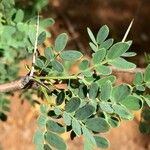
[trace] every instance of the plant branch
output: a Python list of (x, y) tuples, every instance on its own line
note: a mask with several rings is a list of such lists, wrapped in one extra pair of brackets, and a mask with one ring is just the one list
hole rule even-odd
[(38, 13), (37, 21), (36, 30), (36, 34), (34, 48), (32, 60), (32, 64), (31, 71), (29, 76), (32, 77), (34, 73), (34, 68), (36, 59), (37, 51), (38, 35), (39, 33), (39, 15)]
[(21, 77), (20, 79), (13, 81), (12, 81), (8, 83), (0, 84), (0, 93), (8, 92), (15, 91), (23, 89), (27, 86), (30, 81), (30, 77), (28, 76), (24, 76), (26, 77)]

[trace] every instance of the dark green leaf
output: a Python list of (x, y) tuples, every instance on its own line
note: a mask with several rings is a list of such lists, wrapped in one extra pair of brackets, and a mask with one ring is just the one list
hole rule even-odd
[(108, 81), (101, 85), (100, 87), (101, 91), (100, 95), (100, 99), (105, 101), (109, 100), (111, 94), (112, 88), (112, 82), (108, 80)]
[(111, 68), (107, 66), (101, 65), (99, 65), (95, 67), (95, 70), (101, 75), (110, 75), (112, 72)]
[(107, 58), (110, 59), (114, 59), (119, 57), (126, 52), (129, 48), (130, 47), (129, 44), (123, 42), (119, 42), (115, 44), (114, 44), (110, 49), (107, 54)]
[(102, 62), (105, 57), (106, 53), (106, 49), (103, 48), (99, 50), (93, 54), (93, 59), (92, 60), (94, 65), (99, 64), (100, 64), (101, 60)]
[(122, 119), (128, 120), (132, 120), (133, 118), (133, 113), (132, 115), (129, 111), (125, 106), (121, 105), (112, 105), (113, 109), (114, 109), (114, 113), (118, 114)]
[(100, 48), (105, 48), (106, 50), (110, 48), (112, 45), (114, 40), (112, 38), (110, 39), (109, 39), (101, 43)]
[(42, 31), (38, 37), (37, 45), (38, 44), (39, 45), (43, 44), (44, 40), (45, 42), (46, 36), (46, 32), (44, 30), (43, 33)]
[(94, 112), (95, 111), (95, 107), (89, 104), (86, 104), (86, 105), (78, 109), (75, 113), (75, 117), (80, 120), (82, 120), (86, 119), (91, 116)]
[(67, 150), (67, 147), (63, 139), (56, 134), (48, 131), (49, 132), (46, 132), (45, 136), (45, 140), (46, 140), (48, 144), (55, 148), (59, 150)]
[(64, 133), (65, 132), (65, 128), (59, 123), (56, 122), (52, 120), (48, 120), (46, 123), (47, 130), (50, 131), (58, 133)]
[(61, 105), (63, 102), (65, 98), (65, 94), (64, 91), (61, 91), (58, 95), (56, 99), (56, 105)]
[(99, 118), (91, 118), (87, 120), (85, 124), (87, 128), (93, 131), (98, 132), (107, 132), (110, 128), (110, 127), (106, 120), (102, 118), (98, 117)]
[(150, 63), (146, 68), (144, 75), (144, 81), (146, 82), (150, 81)]
[(59, 72), (63, 72), (64, 71), (64, 67), (63, 66), (59, 61), (55, 60), (54, 60), (50, 63), (52, 63), (52, 67), (57, 71)]
[(79, 107), (81, 103), (81, 100), (77, 97), (73, 97), (66, 103), (65, 108), (66, 112), (72, 113), (72, 112), (76, 111)]
[(118, 69), (135, 69), (136, 67), (137, 66), (133, 63), (129, 62), (124, 59), (120, 57), (121, 58), (117, 58), (110, 61), (109, 64), (114, 66)]
[(94, 136), (97, 146), (97, 147), (102, 148), (104, 149), (109, 147), (109, 142), (106, 138), (98, 136)]
[(62, 49), (63, 51), (66, 46), (68, 39), (68, 37), (66, 33), (63, 33), (59, 35), (58, 36), (55, 41), (55, 47), (54, 45), (55, 48), (54, 49), (58, 52), (62, 51)]
[(66, 50), (68, 51), (64, 51), (60, 54), (61, 58), (67, 61), (74, 61), (80, 59), (82, 57), (82, 53), (78, 51), (72, 50)]
[(113, 101), (120, 102), (124, 100), (127, 96), (131, 94), (131, 90), (132, 91), (130, 86), (127, 84), (123, 84), (113, 87), (112, 91), (111, 98)]
[(102, 44), (107, 37), (108, 37), (109, 33), (109, 29), (107, 25), (103, 25), (98, 32), (97, 37), (96, 36), (97, 43), (101, 44), (101, 42)]
[(130, 96), (132, 95), (129, 96), (120, 103), (130, 110), (132, 110), (136, 111), (140, 109), (141, 109), (142, 105), (142, 102), (138, 97), (134, 96)]
[(95, 38), (91, 30), (89, 29), (91, 28), (87, 28), (87, 31), (90, 38), (95, 45), (97, 45), (96, 39)]
[(97, 83), (95, 82), (94, 82), (90, 85), (89, 90), (89, 98), (91, 99), (95, 99), (97, 97), (99, 88)]
[(74, 132), (75, 132), (77, 136), (80, 136), (81, 134), (81, 127), (79, 121), (74, 118), (72, 120), (72, 128)]

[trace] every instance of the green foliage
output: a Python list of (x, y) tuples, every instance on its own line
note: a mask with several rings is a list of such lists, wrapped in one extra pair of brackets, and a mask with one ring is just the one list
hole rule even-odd
[[(121, 120), (131, 120), (134, 118), (133, 111), (142, 110), (142, 119), (139, 129), (144, 133), (150, 133), (149, 119), (150, 113), (149, 109), (150, 105), (150, 97), (149, 93), (150, 85), (150, 65), (148, 65), (145, 71), (136, 73), (132, 86), (125, 83), (115, 86), (116, 76), (112, 74), (112, 66), (118, 69), (122, 69), (126, 70), (136, 68), (135, 64), (125, 60), (125, 57), (130, 57), (135, 56), (135, 52), (128, 52), (129, 49), (132, 43), (131, 41), (114, 43), (113, 39), (109, 38), (109, 28), (105, 25), (99, 29), (96, 38), (89, 28), (86, 28), (91, 41), (89, 44), (93, 52), (91, 60), (84, 59), (82, 53), (77, 50), (67, 50), (68, 35), (66, 33), (62, 33), (57, 36), (51, 47), (44, 48), (44, 54), (39, 52), (35, 64), (35, 71), (32, 78), (39, 84), (39, 96), (44, 100), (39, 102), (40, 108), (40, 112), (37, 121), (38, 127), (33, 139), (36, 146), (36, 150), (52, 150), (50, 149), (66, 150), (67, 146), (61, 136), (62, 133), (67, 132), (72, 136), (84, 136), (84, 150), (91, 150), (95, 147), (102, 148), (106, 148), (109, 146), (109, 142), (106, 138), (96, 135), (99, 133), (106, 132), (120, 125)], [(8, 81), (16, 77), (17, 73), (17, 67), (12, 66), (31, 54), (33, 51), (36, 39), (37, 38), (37, 46), (43, 44), (47, 37), (51, 36), (46, 30), (46, 28), (54, 24), (53, 18), (40, 19), (39, 30), (38, 36), (36, 38), (36, 30), (35, 28), (36, 22), (35, 18), (27, 20), (28, 16), (22, 9), (14, 8), (15, 4), (13, 0), (2, 1), (0, 7), (1, 12), (0, 13), (0, 25), (1, 29), (0, 34), (0, 52), (2, 59), (2, 63), (0, 66), (1, 83)], [(0, 95), (0, 117), (2, 118), (9, 109), (9, 101), (6, 100), (4, 95)], [(39, 11), (49, 2), (46, 0), (36, 0), (34, 7), (34, 11), (37, 10)], [(79, 63), (79, 71), (75, 74), (69, 72), (75, 63)], [(65, 88), (57, 88), (57, 84), (65, 84)], [(8, 12), (11, 8), (12, 12)]]

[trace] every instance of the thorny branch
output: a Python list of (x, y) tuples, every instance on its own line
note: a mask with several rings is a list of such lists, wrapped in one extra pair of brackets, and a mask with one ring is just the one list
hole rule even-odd
[(37, 53), (37, 45), (38, 41), (39, 27), (39, 15), (38, 13), (37, 21), (36, 30), (36, 34), (35, 41), (33, 54), (32, 59), (32, 65), (30, 73), (30, 75), (28, 76), (32, 77), (34, 73), (34, 67), (36, 59)]

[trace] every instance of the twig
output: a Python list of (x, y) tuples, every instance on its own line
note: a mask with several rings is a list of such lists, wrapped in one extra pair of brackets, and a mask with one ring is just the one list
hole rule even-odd
[(127, 69), (129, 70), (123, 69), (118, 69), (112, 66), (109, 67), (111, 68), (113, 72), (118, 72), (119, 73), (120, 72), (125, 73), (129, 73), (134, 74), (138, 72), (144, 73), (145, 69), (146, 68), (141, 68), (129, 69), (131, 70)]
[(129, 25), (127, 30), (122, 40), (122, 42), (126, 42), (125, 41), (130, 31), (134, 21), (134, 20), (133, 18)]
[(32, 64), (31, 71), (29, 75), (31, 78), (33, 76), (34, 72), (35, 67), (34, 69), (36, 59), (37, 51), (38, 35), (39, 33), (39, 15), (38, 13), (37, 19), (36, 32), (35, 42), (34, 46), (34, 50), (32, 58)]
[(0, 93), (8, 92), (15, 91), (23, 89), (28, 85), (30, 81), (30, 77), (28, 76), (24, 76), (26, 77), (21, 77), (20, 79), (13, 81), (12, 81), (8, 83), (0, 84)]

